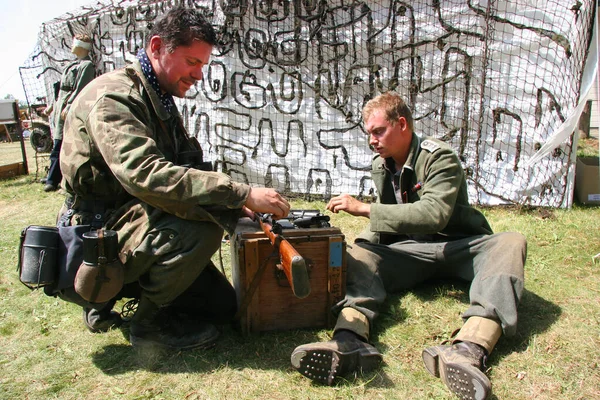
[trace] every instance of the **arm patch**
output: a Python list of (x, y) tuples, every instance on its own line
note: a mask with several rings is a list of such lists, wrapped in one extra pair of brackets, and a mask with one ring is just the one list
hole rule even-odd
[(440, 145), (437, 143), (431, 140), (427, 139), (428, 140), (424, 140), (421, 144), (421, 148), (426, 150), (432, 153), (439, 149), (440, 149)]

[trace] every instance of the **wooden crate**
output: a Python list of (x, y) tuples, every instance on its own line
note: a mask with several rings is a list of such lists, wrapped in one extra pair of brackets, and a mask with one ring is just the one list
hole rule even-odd
[[(285, 229), (282, 234), (296, 249), (306, 261), (311, 289), (310, 295), (302, 299), (296, 297), (293, 293), (283, 271), (276, 266), (281, 262), (279, 256), (257, 222), (245, 218), (240, 221), (234, 237), (231, 241), (233, 281), (241, 311), (240, 325), (243, 333), (304, 328), (319, 328), (332, 327), (335, 322), (330, 308), (344, 297), (346, 280), (346, 245), (344, 237), (338, 228)], [(255, 280), (259, 271), (259, 278)]]

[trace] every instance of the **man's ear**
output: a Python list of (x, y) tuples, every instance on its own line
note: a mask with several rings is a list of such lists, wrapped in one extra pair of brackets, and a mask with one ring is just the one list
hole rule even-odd
[(149, 48), (150, 52), (149, 52), (148, 56), (151, 57), (157, 58), (160, 54), (164, 46), (164, 45), (160, 36), (155, 35), (151, 37), (149, 44)]
[(404, 131), (405, 130), (409, 127), (408, 126), (406, 118), (401, 116), (401, 117), (398, 118), (397, 123), (401, 129), (402, 130)]

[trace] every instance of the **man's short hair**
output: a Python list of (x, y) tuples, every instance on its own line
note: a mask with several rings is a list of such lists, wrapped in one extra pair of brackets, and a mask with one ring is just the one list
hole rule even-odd
[(153, 25), (149, 33), (149, 39), (155, 36), (160, 36), (166, 46), (168, 52), (172, 52), (176, 48), (180, 46), (189, 46), (196, 40), (205, 42), (213, 46), (217, 45), (217, 37), (215, 29), (209, 21), (196, 9), (179, 6), (171, 9)]
[(411, 131), (413, 131), (413, 119), (411, 111), (402, 98), (396, 92), (387, 92), (377, 96), (366, 103), (362, 112), (363, 121), (367, 121), (375, 111), (380, 110), (385, 111), (386, 119), (390, 123), (394, 124), (398, 121), (400, 117), (404, 117)]

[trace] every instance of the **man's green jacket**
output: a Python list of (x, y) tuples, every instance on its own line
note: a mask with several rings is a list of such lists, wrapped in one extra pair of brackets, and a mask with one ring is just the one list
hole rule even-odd
[[(181, 166), (178, 159), (182, 152), (200, 150), (199, 143), (188, 135), (175, 108), (169, 114), (155, 91), (146, 79), (137, 60), (132, 65), (102, 75), (89, 84), (76, 99), (67, 118), (64, 138), (60, 157), (65, 189), (80, 204), (100, 203), (113, 210), (107, 213), (106, 228), (118, 231), (120, 244), (125, 254), (134, 249), (164, 212), (187, 220), (212, 221), (231, 233), (240, 217), (240, 211), (251, 189), (248, 185), (236, 183), (226, 174)], [(84, 212), (70, 220), (74, 224), (89, 223), (89, 215)]]
[(485, 234), (492, 234), (492, 230), (484, 215), (469, 205), (467, 187), (464, 171), (456, 154), (450, 146), (441, 141), (429, 138), (424, 140), (413, 133), (409, 155), (400, 175), (400, 188), (404, 204), (397, 203), (392, 177), (393, 174), (386, 165), (386, 160), (377, 155), (373, 158), (371, 176), (378, 194), (377, 199), (371, 206), (369, 227), (358, 236), (357, 240), (364, 240), (376, 243), (388, 244), (408, 238), (431, 240)]
[(72, 62), (66, 67), (61, 76), (59, 90), (57, 98), (53, 108), (54, 122), (52, 133), (54, 140), (63, 140), (64, 120), (63, 115), (67, 114), (72, 104), (77, 96), (85, 86), (93, 80), (95, 76), (95, 70), (94, 65), (89, 57), (76, 60)]

